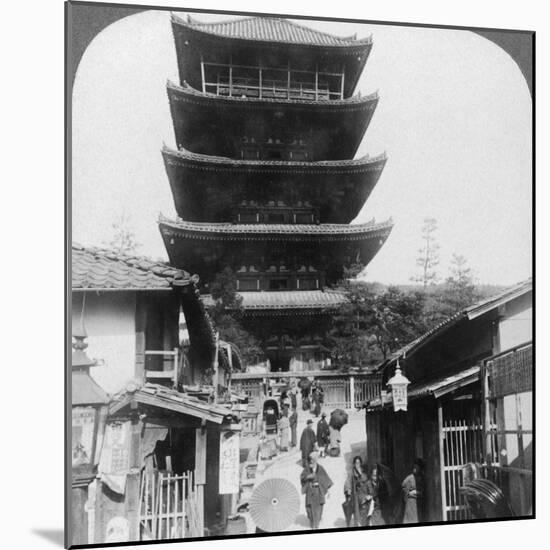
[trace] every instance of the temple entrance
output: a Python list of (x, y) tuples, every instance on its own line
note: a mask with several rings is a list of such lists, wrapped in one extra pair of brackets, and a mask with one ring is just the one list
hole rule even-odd
[(272, 372), (288, 372), (289, 370), (290, 357), (283, 357), (278, 356), (274, 357), (270, 357), (271, 369)]

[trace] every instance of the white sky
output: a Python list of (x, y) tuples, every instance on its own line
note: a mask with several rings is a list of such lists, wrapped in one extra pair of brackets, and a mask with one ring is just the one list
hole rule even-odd
[[(374, 46), (357, 89), (366, 94), (378, 89), (381, 99), (357, 155), (387, 152), (389, 159), (377, 185), (355, 222), (392, 217), (396, 226), (387, 242), (367, 269), (367, 279), (390, 283), (407, 283), (416, 272), (415, 260), (421, 243), (420, 230), (423, 218), (429, 216), (438, 219), (441, 263), (439, 273), (445, 278), (452, 253), (461, 253), (467, 258), (480, 283), (511, 284), (531, 276), (531, 100), (526, 83), (514, 61), (497, 46), (472, 32), (391, 26), (308, 21), (301, 24), (340, 35), (374, 36)], [(176, 216), (160, 150), (164, 141), (170, 147), (175, 145), (165, 85), (167, 78), (177, 82), (176, 58), (168, 11), (149, 11), (120, 20), (101, 32), (86, 50), (76, 75), (73, 99), (73, 240), (86, 245), (99, 245), (112, 235), (111, 223), (123, 212), (128, 216), (144, 254), (167, 259), (156, 222), (159, 213)], [(197, 19), (208, 20), (208, 16), (196, 14)]]

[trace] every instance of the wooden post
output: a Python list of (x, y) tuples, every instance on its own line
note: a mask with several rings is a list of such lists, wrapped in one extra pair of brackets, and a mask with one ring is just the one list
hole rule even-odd
[(340, 99), (344, 99), (344, 88), (345, 70), (345, 66), (344, 64), (342, 68), (341, 81), (341, 86)]
[(178, 371), (179, 359), (178, 349), (176, 346), (174, 349), (174, 387), (177, 391), (178, 383), (178, 375), (179, 375)]
[(232, 97), (233, 85), (233, 72), (232, 57), (230, 61), (229, 72), (229, 96)]
[(201, 69), (202, 87), (202, 91), (204, 94), (206, 90), (205, 87), (205, 72), (203, 56), (201, 54)]
[(204, 499), (204, 488), (206, 481), (206, 466), (207, 434), (205, 421), (202, 421), (204, 425), (196, 429), (196, 443), (195, 466), (195, 481), (197, 493), (198, 509), (198, 521), (201, 537), (204, 533), (204, 516), (205, 512)]
[(351, 409), (355, 408), (355, 392), (354, 377), (350, 376), (350, 406)]
[(219, 334), (220, 333), (216, 332), (215, 337), (215, 346), (214, 369), (213, 379), (214, 393), (214, 401), (216, 404), (218, 397), (218, 385), (219, 353)]
[(441, 400), (437, 400), (438, 414), (438, 426), (439, 452), (440, 482), (442, 514), (442, 521), (447, 521), (446, 502), (446, 486), (444, 464), (444, 442), (443, 419), (442, 404)]
[(288, 61), (287, 70), (287, 99), (290, 99), (290, 89), (291, 85), (290, 66), (290, 61)]
[(318, 64), (316, 64), (315, 77), (315, 99), (318, 100)]
[(141, 422), (138, 415), (137, 408), (137, 404), (134, 400), (131, 404), (132, 415), (131, 426), (130, 469), (130, 473), (127, 475), (126, 494), (126, 508), (127, 518), (129, 525), (129, 540), (139, 541), (140, 533), (139, 526), (140, 522), (139, 513), (140, 479), (141, 431)]
[(261, 60), (259, 63), (259, 97), (261, 100), (262, 96), (262, 83), (263, 85), (262, 78), (262, 71)]

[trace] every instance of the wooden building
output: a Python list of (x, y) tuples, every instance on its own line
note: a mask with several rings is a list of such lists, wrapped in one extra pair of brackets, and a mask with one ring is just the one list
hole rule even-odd
[[(89, 353), (100, 362), (94, 370), (94, 377), (103, 388), (111, 394), (124, 388), (128, 381), (136, 380), (170, 384), (177, 380), (190, 384), (200, 381), (201, 372), (213, 366), (215, 355), (214, 333), (197, 288), (198, 278), (164, 263), (126, 254), (119, 254), (109, 250), (72, 245), (72, 325), (77, 326), (84, 321), (88, 334)], [(180, 310), (186, 316), (189, 339), (189, 350), (181, 350), (179, 344), (179, 320)]]
[(208, 294), (208, 283), (227, 266), (235, 272), (245, 311), (243, 323), (260, 341), (271, 372), (284, 373), (335, 369), (325, 342), (332, 314), (345, 298), (329, 288), (342, 278), (345, 266), (358, 263), (368, 264), (386, 240), (393, 226), (391, 221), (349, 225), (358, 214), (378, 180), (386, 162), (386, 156), (354, 158), (378, 102), (378, 95), (353, 95), (372, 46), (372, 38), (336, 37), (280, 18), (244, 18), (209, 24), (173, 16), (172, 23), (181, 84), (169, 83), (167, 88), (177, 148), (164, 147), (162, 152), (178, 218), (174, 220), (161, 217), (159, 225), (172, 266), (184, 266), (200, 275)]
[(529, 516), (532, 512), (532, 445), (533, 441), (532, 410), (532, 384), (533, 374), (532, 349), (532, 284), (529, 280), (461, 311), (400, 350), (378, 368), (384, 386), (393, 374), (398, 359), (406, 377), (411, 381), (408, 391), (408, 411), (393, 412), (390, 394), (385, 392), (366, 403), (367, 459), (369, 463), (380, 462), (389, 466), (401, 480), (411, 472), (413, 460), (417, 457), (425, 461), (425, 495), (421, 521), (444, 521), (470, 518), (468, 508), (460, 493), (463, 482), (463, 467), (470, 462), (480, 464), (482, 475), (500, 485), (516, 516)]
[[(219, 496), (220, 444), (238, 434), (240, 428), (229, 407), (210, 403), (196, 390), (196, 396), (189, 395), (190, 387), (201, 383), (203, 370), (214, 367), (216, 356), (215, 336), (197, 288), (198, 278), (161, 262), (106, 250), (72, 245), (72, 326), (87, 328), (87, 334), (77, 328), (72, 381), (73, 433), (83, 433), (82, 416), (92, 404), (109, 406), (94, 429), (96, 434), (89, 453), (93, 458), (86, 476), (79, 475), (73, 459), (73, 496), (71, 506), (75, 520), (72, 542), (83, 544), (202, 536), (226, 517), (227, 499)], [(182, 348), (178, 338), (180, 310), (185, 315), (188, 344)], [(76, 344), (88, 336), (90, 360), (79, 357), (88, 344)], [(88, 374), (89, 366), (94, 366), (93, 378)], [(79, 423), (75, 432), (75, 411)], [(234, 463), (238, 471), (238, 455)]]

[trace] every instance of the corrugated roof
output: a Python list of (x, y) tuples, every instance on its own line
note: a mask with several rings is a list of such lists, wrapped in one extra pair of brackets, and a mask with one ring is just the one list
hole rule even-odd
[(173, 13), (172, 21), (177, 24), (205, 32), (227, 37), (256, 41), (276, 42), (320, 46), (355, 46), (368, 45), (372, 43), (372, 36), (357, 40), (356, 35), (345, 37), (341, 37), (309, 28), (286, 19), (271, 17), (249, 17), (210, 23), (203, 23), (188, 16), (187, 22)]
[(208, 164), (227, 165), (235, 169), (244, 169), (248, 170), (252, 168), (274, 167), (291, 170), (295, 169), (296, 167), (305, 168), (309, 171), (337, 169), (341, 167), (353, 167), (356, 169), (362, 167), (368, 167), (386, 160), (387, 156), (385, 152), (381, 154), (372, 157), (368, 155), (355, 159), (312, 161), (251, 160), (234, 159), (226, 157), (205, 155), (188, 151), (184, 149), (176, 150), (164, 146), (162, 150), (162, 154), (187, 161), (192, 161), (203, 164)]
[(140, 403), (165, 409), (170, 411), (187, 415), (221, 424), (226, 420), (230, 420), (232, 414), (230, 409), (216, 404), (210, 404), (199, 399), (166, 387), (166, 386), (148, 383), (133, 391), (129, 391), (125, 390), (116, 395), (113, 399), (109, 407), (109, 414), (115, 414), (126, 407), (133, 401)]
[[(326, 290), (327, 291), (319, 290), (304, 291), (296, 290), (294, 291), (253, 291), (241, 292), (242, 304), (245, 310), (268, 310), (291, 309), (328, 309), (336, 307), (346, 302), (345, 294), (341, 292)], [(206, 305), (213, 305), (213, 301), (210, 295), (205, 295), (203, 298)]]
[(148, 258), (118, 253), (107, 249), (84, 247), (73, 243), (72, 248), (72, 291), (87, 290), (168, 290), (174, 282), (183, 283), (192, 283), (192, 278), (184, 271), (173, 268), (169, 264), (152, 260)]
[(370, 222), (362, 224), (256, 224), (210, 223), (190, 222), (179, 219), (173, 220), (160, 216), (159, 223), (175, 230), (206, 235), (217, 235), (228, 238), (244, 236), (248, 237), (256, 235), (262, 238), (279, 236), (357, 236), (362, 237), (381, 232), (389, 232), (393, 226), (391, 219), (380, 223)]

